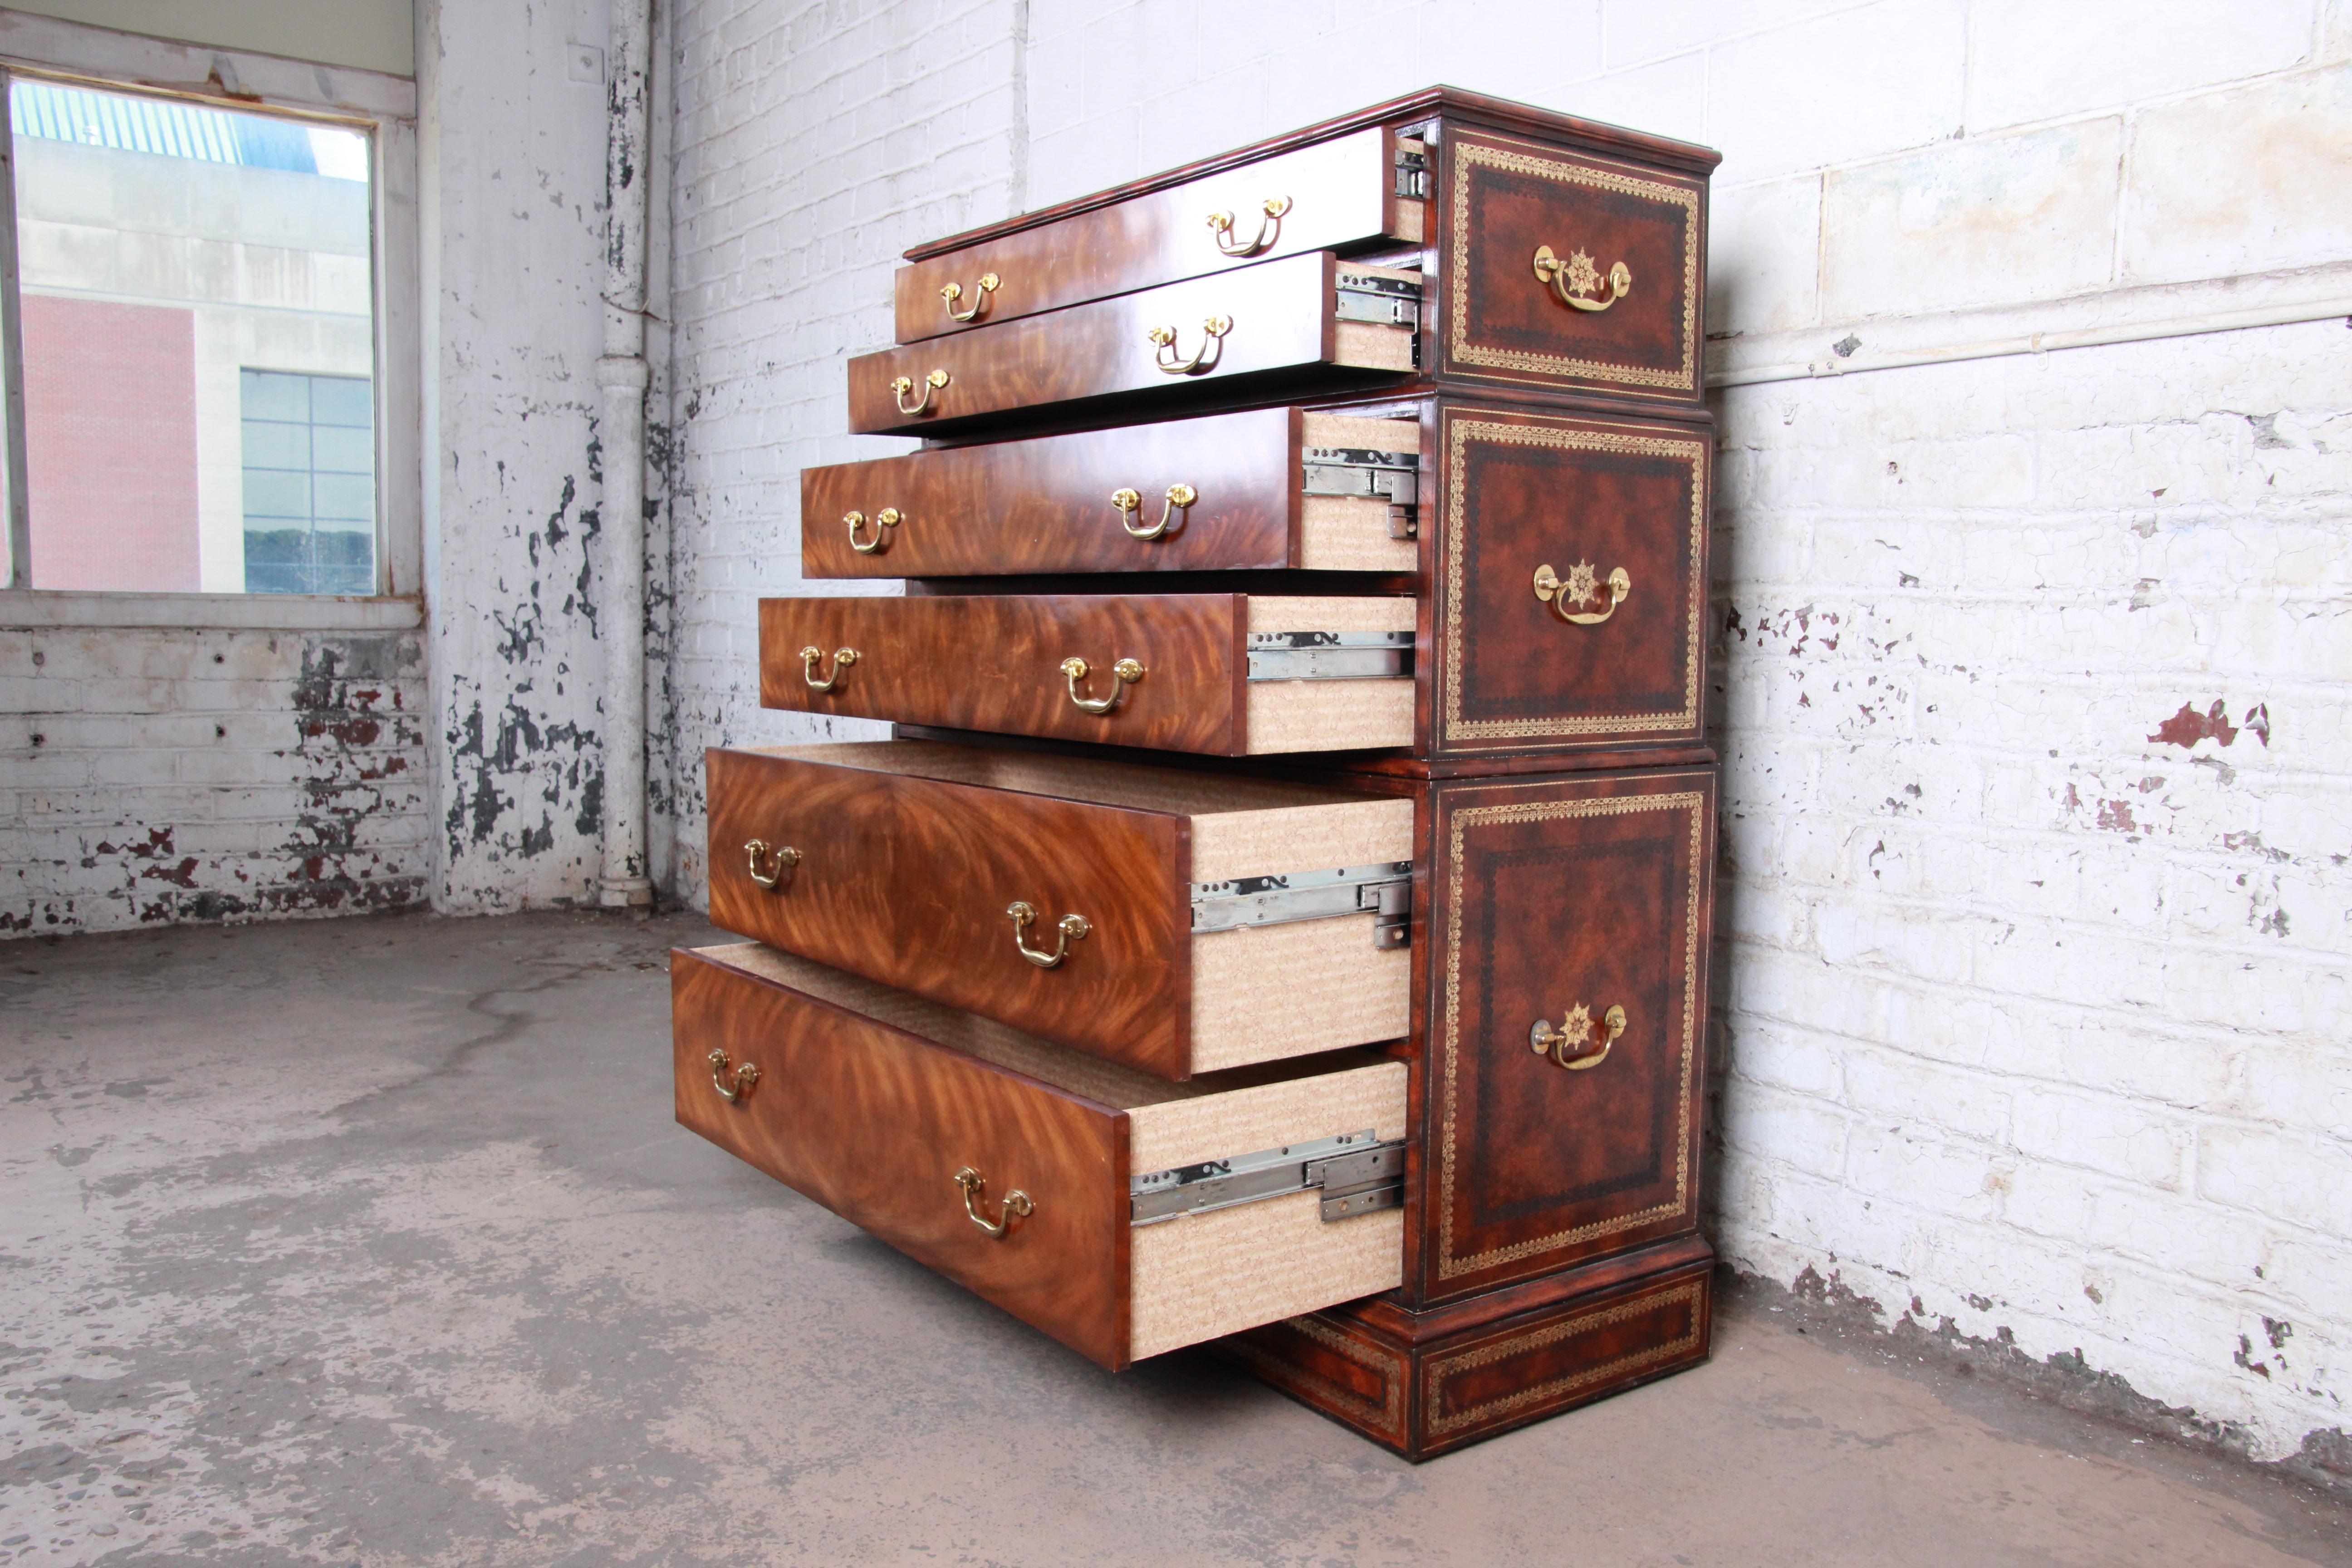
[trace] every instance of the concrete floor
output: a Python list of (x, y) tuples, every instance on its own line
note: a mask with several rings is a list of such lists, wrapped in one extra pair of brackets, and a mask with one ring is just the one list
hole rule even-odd
[(990, 1309), (672, 1125), (664, 948), (713, 939), (698, 922), (556, 915), (466, 922), (413, 918), (0, 944), (0, 1560), (11, 1563), (575, 1564), (1558, 1564), (1838, 1565), (2352, 1564), (2352, 1508), (2277, 1479), (2074, 1416), (2000, 1387), (1954, 1383), (1802, 1326), (1802, 1306), (1765, 1289), (1736, 1294), (1709, 1366), (1421, 1468), (1409, 1467), (1202, 1355), (1182, 1352), (1113, 1378)]

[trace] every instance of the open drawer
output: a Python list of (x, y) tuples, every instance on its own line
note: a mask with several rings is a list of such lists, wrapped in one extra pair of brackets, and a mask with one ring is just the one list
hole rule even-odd
[(1377, 126), (1070, 215), (1050, 222), (975, 239), (955, 237), (921, 248), (896, 278), (896, 340), (904, 343), (1299, 252), (1391, 242), (1420, 243), (1424, 232), (1425, 148), (1421, 142)]
[(1006, 1027), (752, 944), (672, 953), (677, 1121), (1106, 1368), (1397, 1287), (1403, 1277), (1400, 1198), (1407, 1108), (1405, 1064), (1358, 1052), (1283, 1070), (1256, 1069), (1176, 1086), (1066, 1051)]
[(775, 598), (760, 601), (761, 698), (763, 706), (951, 728), (1224, 755), (1397, 748), (1413, 743), (1415, 601), (1412, 598), (1127, 594)]
[(708, 753), (710, 920), (720, 927), (1167, 1079), (1402, 1037), (1410, 1031), (1409, 930), (1414, 803), (1299, 784), (934, 742), (904, 741)]
[(1328, 252), (1316, 252), (1006, 321), (1002, 324), (853, 358), (848, 364), (850, 429), (863, 433), (930, 433), (953, 429), (982, 416), (1129, 394), (1165, 402), (1203, 384), (1276, 372), (1364, 371), (1408, 374), (1417, 368), (1422, 275), (1418, 270), (1344, 262)]
[(804, 577), (908, 577), (1176, 570), (1294, 569), (1411, 573), (1417, 569), (1420, 424), (1412, 417), (1369, 418), (1287, 407), (929, 451), (802, 471), (803, 566)]

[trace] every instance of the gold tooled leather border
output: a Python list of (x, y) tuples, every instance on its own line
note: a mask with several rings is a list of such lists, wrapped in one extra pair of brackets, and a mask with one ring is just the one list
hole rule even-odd
[[(1590, 420), (1560, 419), (1558, 424), (1477, 419), (1447, 409), (1444, 415), (1446, 456), (1444, 609), (1440, 750), (1456, 742), (1497, 741), (1609, 733), (1643, 734), (1698, 728), (1701, 684), (1705, 667), (1702, 644), (1705, 595), (1705, 536), (1707, 526), (1706, 441), (1596, 426)], [(1685, 605), (1685, 688), (1681, 710), (1589, 717), (1466, 721), (1461, 718), (1467, 486), (1465, 472), (1466, 447), (1473, 439), (1492, 443), (1687, 458), (1693, 470), (1690, 518), (1690, 582)]]
[[(1658, 1295), (1640, 1297), (1454, 1355), (1431, 1358), (1423, 1366), (1423, 1408), (1428, 1436), (1433, 1437), (1509, 1415), (1521, 1409), (1570, 1397), (1577, 1392), (1682, 1358), (1695, 1351), (1704, 1336), (1705, 1319), (1697, 1305), (1707, 1281), (1696, 1279)], [(1604, 1363), (1528, 1387), (1450, 1415), (1442, 1413), (1441, 1394), (1444, 1378), (1453, 1372), (1486, 1365), (1597, 1328), (1646, 1315), (1680, 1301), (1691, 1302), (1690, 1331), (1685, 1335), (1662, 1344), (1646, 1347)]]
[(1411, 1374), (1409, 1364), (1402, 1355), (1381, 1361), (1362, 1344), (1326, 1327), (1310, 1315), (1286, 1319), (1279, 1326), (1296, 1332), (1351, 1363), (1381, 1374), (1387, 1395), (1376, 1417), (1370, 1401), (1297, 1363), (1282, 1359), (1241, 1335), (1227, 1339), (1216, 1347), (1225, 1354), (1278, 1386), (1289, 1385), (1311, 1393), (1341, 1410), (1358, 1412), (1358, 1418), (1401, 1447), (1406, 1442), (1402, 1406)]
[[(1700, 972), (1700, 923), (1706, 867), (1706, 792), (1694, 791), (1462, 807), (1450, 813), (1447, 850), (1446, 963), (1442, 1022), (1438, 1159), (1439, 1171), (1437, 1273), (1441, 1280), (1495, 1268), (1532, 1256), (1689, 1214), (1693, 1210), (1691, 1110), (1696, 1091), (1700, 1024), (1696, 994)], [(1683, 963), (1681, 1058), (1676, 1123), (1675, 1192), (1674, 1201), (1466, 1257), (1456, 1257), (1454, 1248), (1454, 1189), (1460, 1027), (1464, 854), (1465, 832), (1472, 826), (1686, 809), (1690, 822), (1690, 866)]]
[[(1653, 387), (1696, 395), (1698, 389), (1698, 308), (1700, 279), (1700, 188), (1641, 178), (1612, 168), (1536, 154), (1553, 150), (1521, 142), (1457, 139), (1445, 150), (1452, 174), (1446, 271), (1448, 353), (1453, 363), (1520, 374), (1514, 379), (1570, 377), (1636, 387)], [(1684, 280), (1684, 364), (1678, 373), (1560, 355), (1473, 346), (1468, 338), (1469, 182), (1473, 167), (1484, 166), (1632, 195), (1683, 207), (1687, 215)]]

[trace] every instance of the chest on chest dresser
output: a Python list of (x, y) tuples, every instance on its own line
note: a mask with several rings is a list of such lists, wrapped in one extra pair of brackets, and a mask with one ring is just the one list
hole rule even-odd
[(760, 699), (772, 710), (895, 722), (890, 742), (709, 753), (711, 919), (751, 942), (676, 959), (678, 1120), (1106, 1366), (1204, 1341), (1315, 1409), (1422, 1458), (1695, 1363), (1706, 1353), (1713, 1255), (1698, 1231), (1716, 777), (1703, 713), (1712, 425), (1698, 399), (1707, 152), (1442, 89), (912, 251), (894, 292), (898, 344), (847, 363), (851, 427), (922, 438), (906, 454), (803, 471), (800, 539), (807, 579), (906, 579), (903, 595), (797, 591), (760, 604)]

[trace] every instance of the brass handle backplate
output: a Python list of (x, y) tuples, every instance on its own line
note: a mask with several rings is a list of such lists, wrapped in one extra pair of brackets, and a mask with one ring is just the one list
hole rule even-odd
[[(797, 849), (789, 846), (770, 847), (763, 839), (754, 837), (744, 844), (750, 878), (758, 885), (766, 889), (774, 889), (788, 872), (800, 863), (801, 856)], [(772, 861), (772, 869), (762, 871), (762, 860)]]
[(1024, 958), (1035, 966), (1049, 969), (1058, 966), (1067, 954), (1070, 941), (1084, 939), (1091, 933), (1091, 924), (1084, 916), (1074, 913), (1063, 915), (1057, 923), (1057, 942), (1051, 953), (1027, 946), (1023, 932), (1039, 918), (1035, 907), (1023, 900), (1011, 904), (1006, 911), (1013, 922), (1016, 949)]
[(959, 1169), (952, 1179), (962, 1193), (966, 1212), (972, 1224), (992, 1239), (1003, 1241), (1012, 1229), (1016, 1220), (1025, 1218), (1034, 1212), (1034, 1205), (1027, 1194), (1018, 1189), (1009, 1190), (1002, 1203), (999, 1220), (990, 1221), (980, 1214), (977, 1204), (985, 1188), (985, 1179), (976, 1169), (967, 1166)]
[(1529, 1046), (1534, 1054), (1549, 1055), (1557, 1065), (1569, 1070), (1588, 1070), (1601, 1064), (1627, 1026), (1627, 1015), (1622, 1006), (1611, 1005), (1597, 1021), (1580, 1001), (1569, 1011), (1557, 1030), (1546, 1020), (1538, 1019), (1529, 1030)]
[(874, 553), (882, 550), (886, 542), (886, 536), (881, 530), (897, 528), (905, 519), (897, 508), (884, 508), (871, 519), (876, 527), (871, 540), (860, 540), (860, 531), (868, 521), (863, 511), (854, 510), (845, 514), (844, 520), (852, 549), (860, 553)]
[(741, 1102), (751, 1091), (759, 1080), (760, 1069), (752, 1063), (732, 1064), (725, 1048), (712, 1048), (706, 1059), (712, 1070), (712, 1085), (722, 1100), (731, 1104)]
[(1108, 714), (1117, 707), (1126, 689), (1141, 679), (1146, 672), (1145, 668), (1134, 658), (1121, 658), (1115, 663), (1110, 672), (1114, 679), (1110, 695), (1097, 700), (1081, 696), (1078, 683), (1087, 678), (1092, 668), (1085, 658), (1074, 656), (1064, 660), (1059, 668), (1066, 677), (1069, 697), (1075, 705), (1091, 714)]
[(1262, 216), (1257, 234), (1247, 242), (1235, 244), (1233, 232), (1235, 219), (1231, 212), (1221, 211), (1209, 214), (1207, 222), (1221, 253), (1229, 257), (1242, 258), (1256, 255), (1275, 243), (1278, 237), (1281, 219), (1292, 206), (1292, 199), (1285, 195), (1266, 199), (1261, 205)]
[(911, 378), (901, 376), (894, 379), (891, 384), (898, 408), (902, 415), (911, 416), (932, 411), (932, 394), (949, 385), (951, 377), (944, 368), (930, 371), (921, 383), (925, 390), (915, 405), (910, 406), (905, 403), (905, 395), (915, 389), (917, 383)]
[(1002, 279), (992, 271), (982, 274), (977, 280), (977, 293), (971, 307), (965, 310), (956, 310), (956, 303), (962, 296), (961, 284), (951, 281), (937, 290), (950, 319), (960, 323), (967, 323), (976, 321), (985, 311), (993, 292), (1001, 287)]
[(1233, 319), (1223, 316), (1211, 316), (1203, 323), (1203, 338), (1201, 349), (1189, 359), (1179, 359), (1175, 346), (1179, 330), (1171, 326), (1155, 327), (1147, 333), (1148, 341), (1155, 345), (1155, 364), (1165, 374), (1182, 375), (1213, 368), (1221, 355), (1221, 341), (1232, 330)]
[(1605, 310), (1629, 293), (1631, 282), (1631, 272), (1622, 260), (1612, 266), (1606, 279), (1611, 291), (1605, 298), (1597, 297), (1603, 280), (1591, 256), (1579, 249), (1563, 261), (1545, 244), (1535, 251), (1531, 263), (1537, 279), (1549, 286), (1562, 302), (1579, 310), (1594, 312)]
[(1185, 510), (1197, 502), (1199, 495), (1192, 486), (1180, 483), (1170, 487), (1166, 493), (1166, 506), (1159, 521), (1148, 529), (1136, 526), (1143, 497), (1132, 488), (1123, 488), (1112, 493), (1111, 502), (1121, 514), (1122, 528), (1129, 536), (1143, 541), (1155, 541), (1164, 536), (1178, 513)]
[(857, 661), (860, 656), (856, 649), (846, 647), (837, 649), (834, 655), (834, 673), (820, 681), (816, 672), (818, 664), (824, 656), (820, 648), (811, 645), (801, 650), (800, 656), (803, 661), (805, 684), (815, 692), (830, 692), (835, 689), (844, 671)]
[(1549, 563), (1538, 565), (1531, 581), (1536, 598), (1548, 605), (1561, 621), (1578, 625), (1597, 625), (1607, 621), (1630, 593), (1630, 574), (1622, 567), (1612, 570), (1605, 581), (1608, 601), (1605, 607), (1596, 612), (1570, 609), (1570, 605), (1579, 605), (1601, 598), (1604, 584), (1591, 563), (1579, 561), (1562, 580)]

